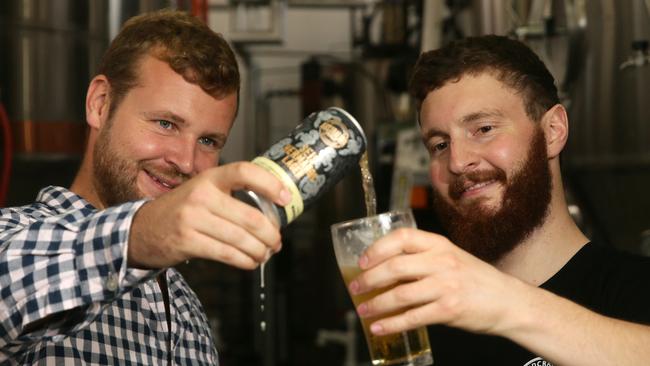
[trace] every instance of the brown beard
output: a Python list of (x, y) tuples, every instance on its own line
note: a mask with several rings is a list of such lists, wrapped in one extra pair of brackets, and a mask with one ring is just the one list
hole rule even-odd
[(465, 182), (470, 181), (476, 183), (494, 180), (505, 186), (501, 206), (496, 210), (484, 207), (479, 199), (462, 206), (451, 204), (434, 189), (434, 207), (442, 224), (451, 240), (458, 246), (485, 261), (494, 263), (512, 250), (542, 224), (547, 214), (551, 198), (552, 181), (546, 153), (546, 140), (541, 128), (536, 128), (526, 159), (520, 169), (514, 174), (509, 183), (504, 170), (497, 168), (491, 171), (472, 172), (457, 177), (449, 186), (449, 197), (457, 203), (462, 193)]
[(140, 171), (145, 171), (157, 177), (185, 181), (189, 179), (189, 175), (181, 173), (178, 169), (171, 165), (161, 167), (151, 162), (143, 161), (130, 161), (123, 157), (112, 142), (111, 130), (113, 126), (113, 120), (109, 119), (106, 126), (100, 132), (93, 153), (94, 185), (100, 200), (106, 208), (126, 202), (142, 199), (145, 195), (137, 188), (137, 176)]
[(112, 127), (113, 121), (109, 120), (106, 125), (100, 132), (93, 152), (94, 184), (101, 202), (107, 207), (112, 206), (129, 201), (140, 199), (142, 195), (137, 188), (136, 183), (138, 168), (138, 164), (130, 162), (122, 158), (111, 142), (111, 137), (110, 132)]

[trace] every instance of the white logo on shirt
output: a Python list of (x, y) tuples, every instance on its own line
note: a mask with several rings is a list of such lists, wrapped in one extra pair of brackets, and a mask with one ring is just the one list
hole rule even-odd
[(527, 362), (524, 366), (553, 366), (553, 364), (547, 361), (546, 361), (540, 357), (537, 357)]

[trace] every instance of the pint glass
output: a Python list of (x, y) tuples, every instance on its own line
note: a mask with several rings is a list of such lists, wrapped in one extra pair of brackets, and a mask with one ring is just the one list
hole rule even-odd
[[(358, 260), (365, 250), (374, 242), (391, 231), (403, 227), (416, 227), (411, 210), (404, 211), (395, 211), (335, 224), (331, 228), (332, 238), (337, 262), (346, 286), (361, 272), (358, 266)], [(373, 365), (398, 365), (421, 366), (433, 364), (430, 346), (426, 326), (405, 332), (380, 336), (373, 335), (370, 331), (369, 326), (377, 318), (363, 318), (361, 321)], [(361, 303), (393, 287), (383, 288), (359, 295), (351, 295), (352, 300), (356, 307)], [(386, 314), (381, 317), (391, 316), (395, 314)]]

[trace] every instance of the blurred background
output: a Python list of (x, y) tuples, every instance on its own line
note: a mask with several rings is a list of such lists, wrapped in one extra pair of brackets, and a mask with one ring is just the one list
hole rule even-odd
[[(562, 100), (569, 112), (571, 130), (562, 165), (572, 215), (591, 239), (628, 251), (650, 255), (650, 193), (650, 121), (648, 117), (650, 98), (650, 0), (502, 0), (157, 0), (3, 0), (0, 4), (0, 207), (29, 204), (43, 185), (69, 186), (81, 160), (85, 135), (85, 91), (108, 44), (128, 17), (167, 6), (191, 12), (229, 40), (237, 53), (243, 77), (240, 111), (222, 161), (250, 160), (288, 132), (310, 112), (331, 106), (345, 107), (363, 125), (369, 140), (370, 166), (375, 178), (379, 210), (411, 206), (422, 229), (439, 230), (430, 210), (426, 152), (422, 148), (414, 116), (414, 104), (405, 91), (409, 73), (419, 53), (462, 37), (485, 34), (511, 35), (528, 43), (542, 57), (557, 80)], [(259, 271), (243, 272), (209, 262), (193, 261), (180, 268), (203, 302), (213, 329), (223, 365), (369, 365), (365, 343), (337, 268), (330, 242), (329, 225), (364, 214), (360, 177), (355, 172), (338, 184), (323, 200), (284, 230), (284, 250), (266, 265), (266, 311), (260, 312)], [(260, 321), (267, 321), (266, 331), (261, 331)]]

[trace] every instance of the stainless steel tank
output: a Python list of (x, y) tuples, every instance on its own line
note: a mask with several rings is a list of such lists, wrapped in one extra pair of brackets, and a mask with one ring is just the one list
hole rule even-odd
[(39, 189), (48, 184), (66, 186), (70, 184), (77, 168), (84, 148), (86, 129), (84, 105), (87, 85), (95, 73), (111, 37), (126, 19), (136, 14), (170, 5), (169, 1), (139, 0), (2, 0), (0, 4), (0, 100), (7, 109), (13, 132), (13, 162), (7, 205), (17, 205), (32, 201)]
[(107, 1), (83, 1), (63, 0), (57, 1), (37, 0), (3, 1), (0, 5), (0, 48), (2, 52), (0, 72), (0, 86), (3, 100), (13, 123), (16, 149), (18, 153), (60, 153), (69, 154), (80, 153), (83, 145), (85, 89), (107, 43)]
[(83, 151), (85, 120), (84, 99), (89, 80), (95, 74), (102, 55), (111, 39), (125, 20), (141, 12), (169, 6), (169, 1), (156, 0), (138, 1), (92, 0), (9, 0), (0, 2), (0, 90), (14, 128), (16, 153), (78, 155)]
[[(637, 42), (650, 40), (650, 10), (642, 0), (618, 1), (610, 0), (592, 1), (586, 8), (587, 19), (585, 33), (586, 52), (584, 65), (575, 86), (570, 92), (570, 111), (572, 120), (570, 154), (570, 161), (580, 164), (610, 166), (625, 164), (650, 164), (650, 122), (648, 106), (650, 99), (650, 65), (648, 61), (635, 64), (634, 59), (637, 55)], [(647, 56), (647, 43), (645, 50)]]
[(577, 57), (573, 84), (569, 84), (566, 89), (570, 124), (570, 135), (568, 145), (563, 156), (565, 177), (591, 221), (595, 238), (614, 246), (636, 252), (642, 252), (643, 233), (650, 227), (650, 221), (646, 212), (650, 204), (647, 188), (650, 184), (650, 116), (648, 106), (650, 102), (650, 61), (647, 42), (650, 38), (650, 2), (642, 0), (618, 1), (612, 0), (588, 1), (585, 7), (586, 21), (582, 46), (577, 48), (584, 52), (575, 52)]

